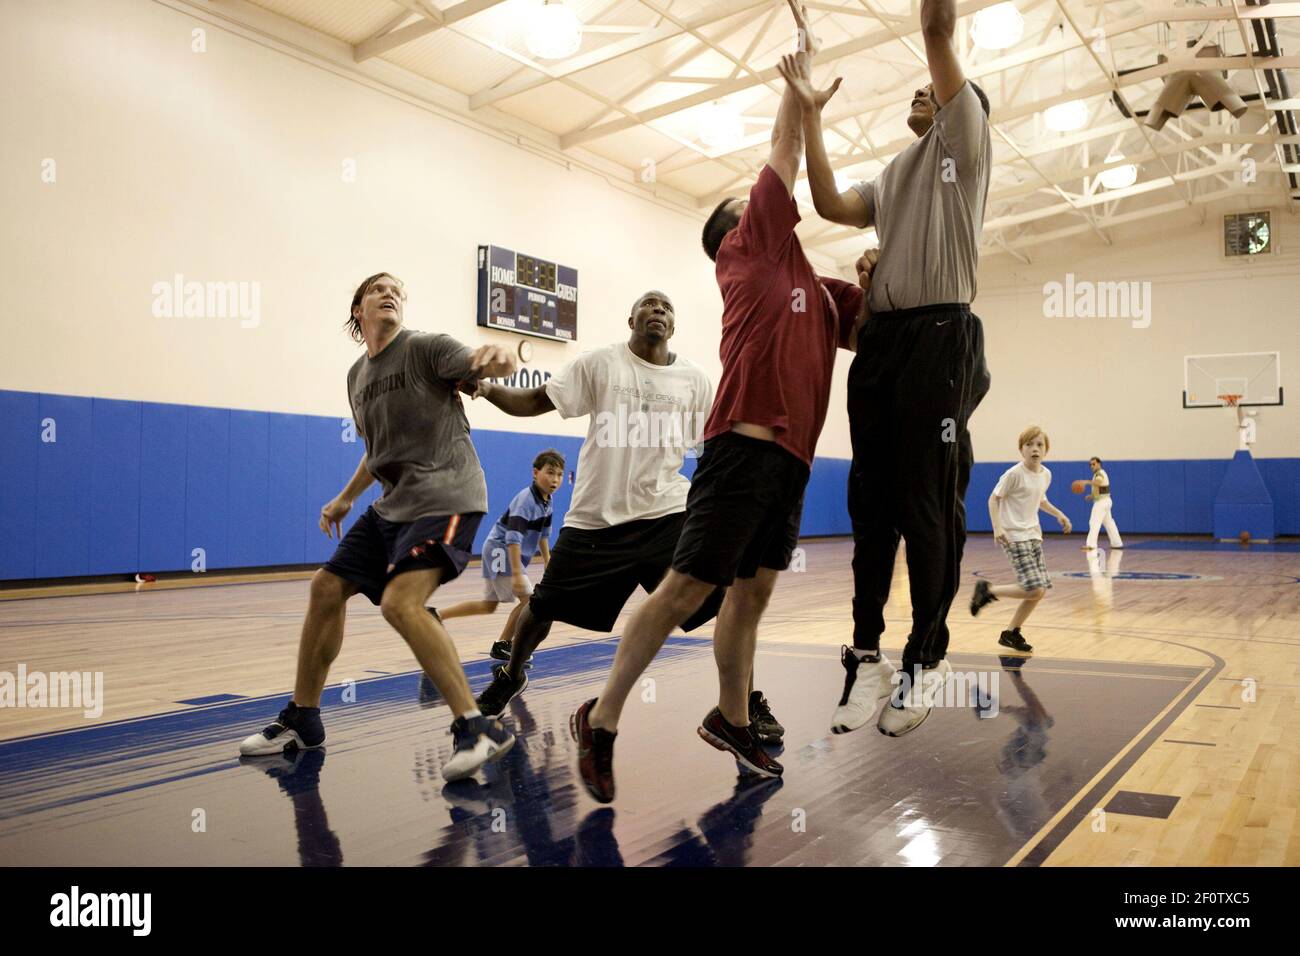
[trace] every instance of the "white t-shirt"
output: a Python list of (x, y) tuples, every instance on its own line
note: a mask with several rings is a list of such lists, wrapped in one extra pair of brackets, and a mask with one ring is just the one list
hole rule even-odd
[(1039, 507), (1045, 496), (1051, 481), (1051, 474), (1047, 466), (1040, 466), (1039, 472), (1030, 471), (1022, 461), (1004, 472), (993, 491), (993, 495), (1001, 499), (999, 505), (999, 519), (1003, 530), (1010, 541), (1042, 540), (1042, 532), (1038, 516)]
[[(1110, 481), (1107, 474), (1104, 469), (1099, 469), (1093, 477), (1093, 487), (1094, 493), (1104, 497), (1109, 495), (1109, 491)], [(1103, 494), (1098, 491), (1099, 486), (1108, 490)]]
[(658, 366), (638, 358), (624, 342), (582, 353), (546, 383), (546, 391), (562, 418), (590, 415), (589, 431), (579, 454), (577, 480), (564, 526), (590, 530), (684, 512), (690, 481), (680, 472), (687, 450), (699, 444), (713, 400), (713, 386), (703, 371), (679, 355), (670, 366)]

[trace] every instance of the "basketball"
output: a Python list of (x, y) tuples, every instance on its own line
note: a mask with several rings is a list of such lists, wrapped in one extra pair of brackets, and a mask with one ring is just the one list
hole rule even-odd
[(1249, 531), (1244, 530), (1240, 532), (1239, 539), (1242, 545), (1249, 544), (1251, 540), (1251, 536)]
[(1086, 480), (1074, 480), (1071, 486), (1072, 492), (1076, 494), (1084, 494), (1087, 485)]

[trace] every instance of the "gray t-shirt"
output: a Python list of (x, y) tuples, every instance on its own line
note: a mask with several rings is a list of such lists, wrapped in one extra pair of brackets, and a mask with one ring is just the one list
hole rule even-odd
[(880, 257), (872, 278), (868, 304), (873, 314), (940, 304), (969, 304), (975, 299), (978, 246), (989, 188), (992, 151), (988, 120), (977, 95), (969, 82), (936, 113), (934, 127), (896, 156), (874, 181), (853, 186), (866, 202), (869, 225), (875, 225), (880, 244)]
[(401, 330), (378, 356), (362, 355), (348, 372), (347, 383), (353, 418), (366, 446), (368, 471), (382, 484), (384, 494), (373, 504), (377, 513), (386, 520), (406, 523), (422, 517), (487, 512), (487, 492), (484, 474), (470, 438), (470, 429), (456, 384), (468, 376), (471, 350), (447, 335)]

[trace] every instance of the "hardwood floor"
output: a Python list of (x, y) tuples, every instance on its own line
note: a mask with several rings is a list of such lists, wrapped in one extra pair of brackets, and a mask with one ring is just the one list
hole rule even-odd
[[(1056, 584), (1023, 629), (1039, 657), (1080, 661), (1156, 663), (1196, 667), (1212, 679), (1188, 685), (1186, 707), (1147, 745), (1139, 733), (1110, 765), (1136, 759), (1095, 803), (1103, 809), (1120, 790), (1179, 798), (1167, 820), (1118, 812), (1086, 813), (1044, 862), (1050, 865), (1300, 865), (1300, 708), (1300, 552), (1167, 550), (1178, 545), (1134, 539), (1122, 555), (1114, 552), (1090, 564), (1076, 536), (1047, 540), (1047, 561)], [(0, 600), (0, 672), (103, 672), (105, 701), (99, 723), (184, 709), (179, 701), (219, 694), (255, 696), (283, 693), (290, 687), (308, 582), (291, 578), (190, 588), (147, 586), (123, 593), (79, 593)], [(805, 544), (806, 570), (783, 575), (760, 630), (760, 641), (807, 644), (835, 672), (838, 646), (851, 640), (851, 542), (835, 540)], [(966, 604), (977, 573), (1005, 583), (1013, 577), (1002, 553), (986, 535), (968, 542), (961, 592), (949, 618), (952, 652), (992, 655), (1013, 607), (1009, 602), (995, 603), (973, 620)], [(351, 602), (345, 644), (331, 674), (331, 683), (416, 669), (412, 656), (375, 609), (359, 596)], [(0, 708), (0, 739), (85, 727), (90, 723), (78, 709)], [(464, 661), (482, 658), (506, 619), (505, 608), (494, 616), (457, 619), (449, 625)], [(886, 650), (902, 647), (908, 616), (906, 563), (900, 558), (887, 618)], [(478, 597), (482, 581), (474, 568), (434, 597), (438, 605)], [(557, 624), (546, 647), (591, 639), (587, 632)], [(1056, 816), (1061, 821), (1093, 785), (1084, 781), (1077, 799)], [(761, 656), (756, 680), (760, 687), (773, 658)], [(620, 628), (642, 597), (638, 591), (620, 621)]]

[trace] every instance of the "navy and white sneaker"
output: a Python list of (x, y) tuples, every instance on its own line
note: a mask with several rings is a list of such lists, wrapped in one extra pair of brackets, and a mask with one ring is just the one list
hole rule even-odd
[(449, 782), (470, 777), (487, 762), (498, 759), (510, 750), (517, 739), (494, 718), (481, 716), (470, 719), (458, 718), (450, 725), (454, 741), (454, 752), (452, 757), (442, 769), (443, 778)]
[(302, 708), (291, 702), (281, 711), (276, 720), (261, 731), (244, 739), (240, 745), (240, 754), (246, 756), (254, 756), (279, 753), (295, 749), (314, 749), (323, 745), (325, 736), (319, 708)]

